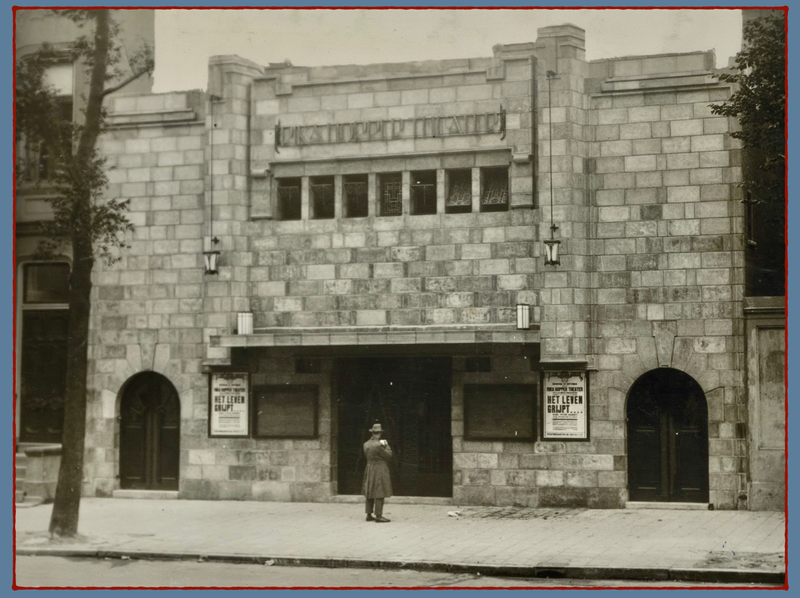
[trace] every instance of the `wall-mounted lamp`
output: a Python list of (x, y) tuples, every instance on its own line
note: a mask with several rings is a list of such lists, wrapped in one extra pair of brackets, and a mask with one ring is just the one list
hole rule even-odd
[(555, 239), (544, 239), (545, 249), (545, 265), (560, 265), (559, 246), (562, 241)]
[(205, 274), (218, 274), (218, 258), (221, 252), (212, 248), (219, 243), (219, 238), (212, 237), (211, 241), (212, 249), (208, 251), (203, 251), (205, 270)]
[(517, 330), (525, 330), (530, 329), (530, 305), (526, 304), (516, 304), (517, 324)]
[(548, 82), (549, 142), (549, 175), (550, 197), (550, 213), (551, 219), (550, 232), (551, 230), (550, 239), (545, 239), (545, 265), (560, 265), (559, 246), (561, 241), (554, 238), (555, 232), (559, 228), (554, 224), (553, 215), (553, 162), (552, 141), (553, 137), (552, 130), (552, 107), (551, 84), (552, 79), (557, 77), (556, 73), (548, 70), (546, 74)]
[(209, 95), (212, 130), (209, 133), (210, 158), (209, 163), (210, 184), (209, 193), (209, 234), (212, 236), (210, 242), (211, 246), (209, 250), (203, 252), (205, 269), (205, 274), (218, 274), (218, 259), (221, 252), (213, 248), (220, 242), (213, 232), (214, 224), (214, 174), (213, 170), (214, 158), (214, 131), (217, 125), (214, 121), (214, 105), (222, 101), (222, 97), (215, 95)]

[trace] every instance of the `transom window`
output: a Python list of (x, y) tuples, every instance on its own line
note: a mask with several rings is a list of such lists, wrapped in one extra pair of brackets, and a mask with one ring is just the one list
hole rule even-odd
[(64, 304), (69, 302), (69, 265), (65, 263), (36, 263), (24, 265), (24, 282), (23, 303), (30, 304), (59, 303)]
[(274, 213), (277, 220), (332, 219), (338, 216), (346, 218), (362, 218), (371, 216), (435, 215), (443, 210), (446, 214), (471, 213), (474, 207), (482, 212), (508, 211), (510, 206), (510, 180), (508, 166), (475, 168), (438, 169), (370, 174), (348, 174), (337, 177), (330, 175), (276, 178), (274, 185)]

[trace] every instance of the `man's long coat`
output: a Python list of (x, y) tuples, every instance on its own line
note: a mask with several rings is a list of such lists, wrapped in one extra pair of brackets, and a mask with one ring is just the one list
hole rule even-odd
[(367, 499), (383, 498), (392, 497), (392, 486), (388, 462), (392, 457), (392, 451), (388, 446), (384, 447), (378, 440), (372, 438), (362, 445), (367, 460), (362, 487), (362, 492)]

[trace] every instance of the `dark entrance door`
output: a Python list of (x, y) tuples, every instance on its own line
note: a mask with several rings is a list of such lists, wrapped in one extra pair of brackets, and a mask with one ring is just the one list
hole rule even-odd
[(123, 394), (121, 405), (120, 451), (120, 468), (121, 488), (126, 489), (178, 490), (179, 470), (180, 406), (178, 395), (172, 384), (164, 377), (157, 373), (147, 372), (138, 374), (129, 382)]
[(708, 502), (708, 425), (707, 406), (704, 394), (697, 382), (685, 373), (672, 369), (650, 371), (638, 379), (631, 389), (627, 405), (629, 494), (632, 501)]
[(365, 462), (362, 445), (369, 437), (367, 430), (374, 421), (379, 421), (387, 431), (383, 437), (387, 439), (394, 453), (391, 469), (394, 495), (452, 497), (452, 451), (450, 402), (452, 361), (450, 357), (394, 357), (385, 358), (341, 359), (336, 361), (336, 388), (338, 407), (338, 484), (339, 494), (360, 494)]
[(45, 442), (60, 443), (62, 439), (63, 416), (67, 355), (68, 311), (64, 310), (31, 310), (23, 312), (20, 413), (20, 442)]

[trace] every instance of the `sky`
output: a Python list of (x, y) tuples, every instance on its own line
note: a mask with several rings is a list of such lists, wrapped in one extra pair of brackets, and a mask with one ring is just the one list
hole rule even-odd
[(725, 67), (741, 46), (741, 12), (737, 10), (365, 10), (290, 10), (156, 10), (155, 93), (206, 87), (208, 58), (213, 55), (235, 54), (261, 64), (289, 59), (296, 66), (378, 63), (492, 56), (492, 45), (535, 41), (539, 27), (571, 23), (585, 29), (587, 60), (623, 56), (715, 49), (718, 67)]

